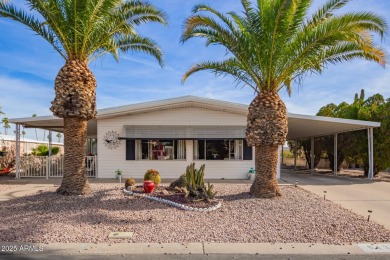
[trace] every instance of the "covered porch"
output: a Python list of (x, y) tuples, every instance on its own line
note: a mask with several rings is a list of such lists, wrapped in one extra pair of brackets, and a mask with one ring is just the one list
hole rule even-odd
[[(15, 118), (9, 121), (16, 124), (16, 157), (15, 161), (16, 167), (16, 179), (28, 177), (29, 178), (59, 178), (63, 177), (64, 161), (63, 155), (59, 156), (53, 156), (51, 152), (53, 136), (53, 131), (63, 133), (63, 120), (52, 116), (46, 116), (42, 117), (38, 117), (20, 118), (15, 121)], [(49, 152), (48, 156), (43, 156), (21, 155), (20, 143), (21, 125), (25, 128), (34, 128), (48, 130), (48, 141)], [(97, 134), (96, 119), (88, 121), (87, 140), (87, 147), (85, 155), (85, 162), (87, 177), (92, 178), (98, 178), (98, 173), (96, 151), (96, 144), (97, 146), (96, 138)]]

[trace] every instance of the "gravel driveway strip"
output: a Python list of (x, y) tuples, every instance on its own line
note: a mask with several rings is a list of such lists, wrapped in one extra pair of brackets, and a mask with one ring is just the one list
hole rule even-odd
[[(255, 199), (248, 193), (250, 184), (215, 184), (215, 190), (219, 192), (217, 198), (223, 200), (221, 209), (210, 212), (201, 212), (183, 211), (158, 202), (126, 195), (122, 192), (120, 184), (90, 184), (95, 193), (87, 196), (75, 196), (69, 197), (56, 194), (54, 186), (41, 192), (0, 203), (0, 242), (68, 243), (73, 242), (93, 243), (150, 242), (178, 243), (200, 242), (229, 243), (247, 242), (254, 243), (258, 242), (315, 243), (338, 244), (354, 242), (390, 242), (390, 231), (379, 225), (353, 213), (330, 201), (294, 186), (281, 186), (283, 197), (272, 199)], [(107, 239), (108, 233), (117, 231), (126, 232), (135, 232), (134, 238), (126, 239)]]

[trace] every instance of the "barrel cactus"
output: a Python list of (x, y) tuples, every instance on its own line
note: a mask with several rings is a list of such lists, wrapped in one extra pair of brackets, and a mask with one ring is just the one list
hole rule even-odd
[(154, 169), (150, 169), (148, 170), (147, 170), (144, 176), (144, 181), (149, 180), (153, 181), (157, 187), (160, 184), (161, 180), (160, 175), (158, 171)]
[(125, 188), (128, 189), (126, 188), (131, 187), (135, 186), (136, 183), (134, 179), (132, 178), (127, 178), (125, 182)]

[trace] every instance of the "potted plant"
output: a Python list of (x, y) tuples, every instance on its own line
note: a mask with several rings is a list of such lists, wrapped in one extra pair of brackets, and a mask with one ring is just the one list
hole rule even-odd
[(121, 183), (122, 174), (122, 170), (118, 169), (115, 171), (116, 175), (116, 179), (120, 179), (119, 180)]
[(6, 156), (7, 154), (7, 147), (3, 145), (1, 151), (0, 152), (0, 156)]
[(145, 180), (144, 183), (143, 187), (146, 194), (147, 193), (152, 193), (154, 191), (155, 187), (155, 183), (151, 180)]
[(8, 167), (4, 167), (6, 168), (0, 168), (0, 175), (4, 175), (8, 173), (10, 173), (10, 168)]

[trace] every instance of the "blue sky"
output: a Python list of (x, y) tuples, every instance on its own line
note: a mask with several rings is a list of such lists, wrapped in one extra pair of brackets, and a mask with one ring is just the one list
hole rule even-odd
[[(165, 67), (161, 69), (157, 62), (151, 57), (139, 53), (122, 55), (119, 63), (115, 62), (112, 57), (108, 56), (89, 64), (97, 79), (97, 107), (102, 108), (187, 95), (193, 95), (248, 104), (254, 97), (253, 91), (248, 87), (236, 87), (231, 77), (215, 77), (211, 72), (201, 72), (190, 77), (184, 85), (180, 84), (182, 75), (192, 64), (207, 60), (222, 60), (225, 55), (225, 48), (218, 46), (205, 47), (202, 39), (193, 39), (183, 45), (179, 41), (185, 18), (191, 14), (191, 9), (195, 4), (206, 3), (224, 12), (241, 10), (240, 0), (213, 1), (207, 0), (151, 0), (149, 1), (167, 13), (169, 23), (167, 27), (160, 25), (143, 25), (138, 28), (139, 33), (150, 37), (157, 41), (164, 53)], [(54, 78), (65, 62), (46, 42), (24, 26), (13, 21), (0, 18), (0, 105), (8, 118), (32, 116), (33, 112), (39, 116), (51, 114), (49, 108), (54, 97)], [(353, 62), (331, 66), (320, 75), (312, 75), (305, 78), (301, 88), (294, 87), (291, 98), (283, 91), (279, 92), (289, 112), (314, 115), (321, 106), (332, 102), (337, 104), (343, 101), (352, 102), (355, 93), (364, 87), (367, 96), (378, 93), (390, 98), (390, 71), (388, 66), (384, 69), (380, 65), (359, 60)], [(344, 11), (373, 11), (387, 18), (390, 13), (390, 1), (382, 0), (354, 0), (347, 5)], [(390, 53), (389, 34), (381, 44)], [(33, 138), (35, 134), (33, 130), (28, 130), (27, 136)], [(323, 0), (317, 0), (313, 5), (318, 5)]]

